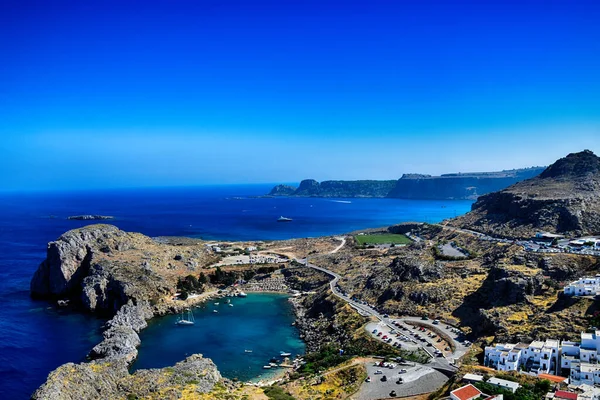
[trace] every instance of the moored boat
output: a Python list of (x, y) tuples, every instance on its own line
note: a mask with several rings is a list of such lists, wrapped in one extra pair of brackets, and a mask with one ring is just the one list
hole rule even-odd
[(263, 369), (271, 369), (272, 368), (271, 365), (265, 365), (264, 364)]
[(245, 292), (241, 291), (236, 295), (239, 297), (247, 297), (247, 294)]
[(277, 220), (277, 222), (288, 222), (293, 221), (291, 220), (293, 219), (289, 218), (283, 216), (280, 216)]
[(187, 318), (186, 315), (185, 317), (183, 311), (182, 313), (178, 320), (177, 319), (176, 325), (183, 326), (185, 326), (194, 325), (195, 321), (193, 314), (190, 308), (187, 311)]
[(283, 357), (287, 357), (291, 356), (291, 353), (284, 352), (280, 352), (280, 356)]

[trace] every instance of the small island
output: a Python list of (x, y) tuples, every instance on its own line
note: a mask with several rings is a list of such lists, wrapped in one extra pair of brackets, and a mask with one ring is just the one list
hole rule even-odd
[(94, 215), (76, 215), (74, 216), (68, 216), (67, 219), (70, 220), (82, 220), (86, 221), (93, 220), (110, 220), (114, 219), (114, 216)]

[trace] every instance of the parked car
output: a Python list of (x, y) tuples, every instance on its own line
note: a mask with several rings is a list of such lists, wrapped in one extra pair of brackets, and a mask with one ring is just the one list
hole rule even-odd
[(376, 375), (377, 375), (384, 373), (380, 370), (377, 370), (373, 373)]

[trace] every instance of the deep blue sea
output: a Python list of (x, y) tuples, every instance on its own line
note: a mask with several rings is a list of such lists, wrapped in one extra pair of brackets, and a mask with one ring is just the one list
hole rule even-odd
[[(471, 201), (422, 201), (390, 199), (345, 199), (338, 200), (309, 198), (252, 198), (268, 192), (273, 185), (235, 185), (191, 188), (148, 189), (74, 192), (0, 193), (0, 399), (26, 399), (43, 382), (50, 371), (67, 361), (80, 362), (94, 345), (100, 341), (102, 321), (92, 316), (71, 313), (56, 309), (46, 302), (30, 300), (28, 291), (30, 278), (45, 255), (46, 244), (68, 230), (85, 225), (90, 222), (66, 220), (66, 216), (80, 214), (103, 214), (117, 217), (111, 223), (124, 230), (141, 232), (149, 236), (180, 235), (222, 240), (280, 239), (338, 234), (362, 228), (384, 226), (405, 221), (435, 222), (468, 212)], [(278, 216), (290, 217), (294, 222), (276, 223)], [(220, 365), (219, 369), (242, 370), (233, 365)], [(144, 333), (144, 340), (153, 341), (149, 333)], [(161, 357), (172, 357), (164, 351)], [(172, 360), (180, 359), (178, 353)]]

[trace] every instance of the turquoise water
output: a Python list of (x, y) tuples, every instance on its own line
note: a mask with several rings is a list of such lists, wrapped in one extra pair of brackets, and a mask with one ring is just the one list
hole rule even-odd
[[(138, 358), (131, 369), (159, 368), (173, 365), (191, 354), (200, 353), (214, 361), (222, 375), (231, 379), (235, 378), (245, 381), (261, 377), (266, 379), (275, 371), (263, 370), (263, 365), (268, 364), (271, 358), (279, 355), (280, 351), (289, 352), (292, 356), (305, 353), (305, 345), (300, 339), (298, 330), (291, 325), (295, 318), (288, 296), (279, 294), (258, 294), (249, 293), (247, 298), (230, 298), (234, 307), (229, 307), (221, 298), (217, 307), (213, 301), (194, 309), (195, 326), (176, 326), (177, 315), (170, 315), (152, 320), (147, 328), (140, 333), (141, 343)], [(245, 350), (253, 350), (246, 354)], [(212, 313), (216, 309), (219, 313)]]

